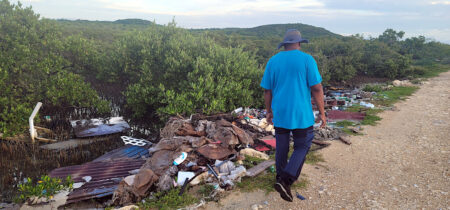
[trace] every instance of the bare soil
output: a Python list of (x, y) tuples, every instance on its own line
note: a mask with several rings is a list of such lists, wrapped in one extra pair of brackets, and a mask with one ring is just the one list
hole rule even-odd
[(236, 191), (221, 199), (219, 203), (211, 202), (206, 205), (206, 209), (251, 209), (251, 205), (258, 204), (264, 209), (416, 209), (450, 209), (450, 114), (450, 72), (446, 72), (437, 77), (429, 80), (412, 96), (407, 99), (396, 104), (396, 111), (386, 111), (378, 115), (383, 118), (377, 126), (364, 126), (364, 136), (354, 136), (350, 138), (353, 144), (349, 146), (337, 141), (333, 141), (332, 145), (320, 151), (323, 155), (326, 162), (315, 165), (306, 165), (302, 173), (309, 181), (307, 189), (298, 191), (306, 200), (295, 199), (292, 203), (283, 201), (278, 193), (274, 192), (267, 195), (262, 191), (247, 193)]

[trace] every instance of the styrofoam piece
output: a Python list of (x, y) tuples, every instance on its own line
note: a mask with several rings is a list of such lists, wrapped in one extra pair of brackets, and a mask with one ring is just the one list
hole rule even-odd
[(195, 176), (195, 173), (194, 172), (180, 171), (178, 173), (177, 184), (180, 186), (182, 186), (184, 183), (186, 179), (187, 177), (188, 179), (188, 180)]
[(126, 136), (121, 136), (121, 138), (125, 144), (130, 144), (136, 146), (144, 146), (148, 144), (152, 144), (150, 142), (144, 139), (137, 139), (132, 137)]

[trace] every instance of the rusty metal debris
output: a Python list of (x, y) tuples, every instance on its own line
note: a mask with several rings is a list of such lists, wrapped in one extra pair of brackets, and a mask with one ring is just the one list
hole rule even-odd
[(119, 148), (111, 151), (95, 159), (93, 162), (105, 161), (109, 161), (121, 159), (141, 159), (148, 158), (150, 155), (148, 151), (148, 147), (144, 147), (131, 145), (126, 145), (124, 146)]
[(366, 114), (365, 113), (353, 112), (349, 112), (337, 110), (332, 110), (328, 112), (328, 119), (332, 121), (346, 120), (353, 121), (363, 121)]
[(68, 197), (67, 203), (71, 203), (84, 200), (103, 197), (112, 195), (123, 178), (129, 175), (129, 171), (140, 168), (145, 162), (145, 160), (139, 159), (129, 159), (125, 160), (101, 161), (90, 162), (80, 165), (70, 166), (56, 169), (51, 172), (49, 176), (53, 177), (64, 178), (70, 175), (74, 182), (85, 182), (82, 177), (88, 176), (92, 177), (92, 179), (79, 188), (73, 190)]

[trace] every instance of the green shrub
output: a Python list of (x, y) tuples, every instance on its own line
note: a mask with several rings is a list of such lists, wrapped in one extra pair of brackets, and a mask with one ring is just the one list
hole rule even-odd
[(40, 180), (35, 183), (33, 183), (31, 178), (27, 178), (26, 182), (22, 184), (19, 184), (18, 189), (20, 194), (15, 200), (16, 203), (21, 203), (32, 197), (36, 197), (40, 198), (44, 197), (50, 199), (56, 194), (60, 191), (66, 189), (70, 190), (73, 186), (73, 182), (70, 176), (66, 177), (64, 181), (58, 178), (52, 178), (46, 175), (40, 178)]
[[(131, 79), (139, 77), (138, 81), (128, 87), (124, 94), (126, 98), (128, 107), (132, 109), (135, 116), (140, 117), (157, 112), (161, 116), (180, 114), (187, 115), (197, 112), (209, 114), (229, 111), (241, 106), (249, 106), (258, 107), (262, 106), (262, 89), (258, 87), (263, 71), (259, 69), (254, 56), (240, 48), (230, 48), (219, 46), (207, 37), (194, 37), (185, 30), (170, 25), (166, 27), (154, 27), (144, 32), (131, 34), (119, 43), (116, 44), (122, 46), (120, 54), (125, 58), (130, 58), (130, 62), (125, 61), (124, 68)], [(140, 45), (127, 44), (131, 40)], [(134, 48), (140, 49), (135, 53)]]
[[(64, 109), (68, 107), (88, 107), (103, 112), (109, 111), (108, 103), (100, 99), (98, 95), (85, 81), (83, 77), (69, 71), (75, 71), (71, 66), (79, 67), (81, 63), (91, 63), (91, 60), (70, 61), (65, 58), (72, 58), (67, 54), (71, 49), (63, 44), (65, 39), (53, 21), (41, 18), (30, 7), (25, 8), (19, 3), (15, 5), (6, 0), (0, 0), (0, 91), (0, 132), (5, 136), (12, 136), (26, 131), (27, 121), (32, 109), (38, 101), (42, 101), (45, 107), (53, 110)], [(76, 42), (66, 42), (75, 47)], [(73, 39), (68, 37), (69, 41)]]
[(179, 197), (180, 188), (174, 188), (166, 192), (164, 191), (154, 193), (152, 197), (144, 200), (145, 202), (139, 204), (140, 209), (176, 209), (190, 205), (195, 203), (199, 201), (197, 199), (188, 193), (183, 193), (183, 195)]
[(379, 92), (383, 91), (383, 87), (380, 85), (366, 85), (363, 89), (363, 91), (368, 92)]

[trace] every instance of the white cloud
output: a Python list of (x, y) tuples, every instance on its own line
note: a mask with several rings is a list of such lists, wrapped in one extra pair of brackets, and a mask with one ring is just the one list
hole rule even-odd
[(283, 15), (290, 15), (297, 12), (303, 16), (330, 18), (344, 15), (347, 16), (379, 16), (385, 14), (377, 11), (350, 9), (337, 9), (327, 8), (325, 4), (317, 0), (232, 0), (225, 1), (221, 0), (181, 0), (163, 1), (133, 0), (125, 2), (118, 0), (96, 0), (103, 3), (105, 8), (121, 11), (157, 15), (184, 16), (213, 16), (236, 15), (248, 15), (246, 16), (265, 14), (269, 15), (274, 14)]
[(450, 5), (450, 1), (432, 1), (431, 4), (434, 5)]
[(421, 30), (417, 32), (409, 34), (412, 36), (415, 36), (424, 35), (425, 37), (434, 39), (445, 43), (450, 44), (450, 28), (446, 28), (444, 29), (435, 29), (425, 30)]

